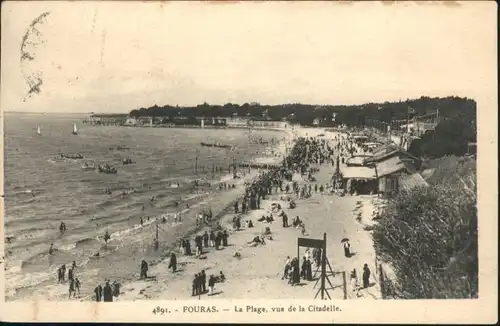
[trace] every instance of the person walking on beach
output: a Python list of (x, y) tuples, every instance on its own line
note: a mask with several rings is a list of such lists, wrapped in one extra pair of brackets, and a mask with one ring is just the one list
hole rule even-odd
[(215, 234), (213, 230), (212, 231), (211, 229), (209, 238), (210, 240), (210, 245), (211, 247), (215, 247), (215, 238), (216, 240)]
[(100, 284), (94, 289), (95, 297), (96, 302), (100, 302), (102, 298), (102, 294), (103, 290), (101, 285)]
[(75, 287), (75, 283), (73, 279), (71, 279), (69, 283), (69, 297), (67, 298), (71, 298), (71, 294), (73, 293), (73, 297), (77, 296), (76, 295)]
[(58, 281), (58, 283), (61, 283), (62, 281), (62, 267), (59, 267), (57, 271)]
[(284, 279), (288, 278), (289, 268), (290, 270), (290, 265), (291, 261), (290, 260), (290, 256), (287, 256), (287, 258), (285, 262), (283, 275), (281, 279), (283, 280)]
[(103, 290), (103, 301), (106, 302), (113, 302), (112, 288), (111, 287), (109, 283), (109, 280), (107, 280)]
[(148, 265), (146, 261), (144, 260), (142, 260), (141, 265), (140, 272), (141, 270), (140, 274), (140, 278), (142, 278), (140, 279), (147, 278)]
[(222, 238), (223, 244), (224, 247), (228, 247), (228, 238), (229, 236), (227, 230), (224, 230)]
[(70, 268), (68, 271), (68, 278), (69, 282), (72, 282), (73, 280), (73, 275), (74, 277), (73, 272), (73, 268)]
[(199, 279), (199, 275), (197, 274), (195, 274), (192, 283), (192, 296), (197, 296), (199, 294), (198, 292), (199, 286), (198, 288)]
[(75, 278), (75, 294), (77, 290), (78, 294), (80, 294), (80, 286), (81, 284), (78, 278)]
[(201, 291), (202, 294), (206, 293), (206, 275), (204, 270), (203, 269), (200, 275), (200, 279)]
[(343, 245), (344, 249), (345, 257), (350, 258), (351, 256), (350, 249), (350, 245), (349, 241), (345, 241)]
[(49, 252), (48, 250), (49, 255), (53, 255), (52, 254), (54, 250), (54, 246), (53, 248), (54, 244), (52, 242), (49, 248)]
[(371, 272), (367, 264), (365, 262), (363, 269), (363, 288), (367, 288), (369, 285), (369, 281)]
[(118, 281), (113, 281), (112, 286), (112, 294), (114, 297), (118, 297), (120, 293), (120, 283), (116, 282)]
[(61, 267), (61, 276), (62, 282), (65, 282), (65, 278), (66, 266), (63, 264)]
[(186, 245), (186, 254), (187, 256), (191, 256), (192, 254), (190, 240), (188, 239), (185, 240), (186, 242), (185, 241)]
[(205, 248), (208, 248), (209, 246), (209, 235), (207, 231), (205, 231), (203, 235), (203, 243)]
[(212, 275), (211, 274), (208, 281), (209, 293), (209, 294), (207, 295), (212, 296), (214, 293), (215, 277)]
[(168, 268), (172, 268), (172, 271), (175, 273), (177, 269), (176, 270), (177, 266), (177, 258), (175, 254), (176, 253), (171, 253), (170, 260)]
[(356, 269), (353, 269), (350, 274), (350, 281), (353, 292), (357, 290), (358, 288), (358, 280), (357, 273)]

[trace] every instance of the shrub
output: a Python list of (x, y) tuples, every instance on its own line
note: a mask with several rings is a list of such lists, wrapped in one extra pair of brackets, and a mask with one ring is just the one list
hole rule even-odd
[(406, 192), (402, 192), (392, 199), (383, 211), (382, 218), (374, 229), (373, 235), (376, 251), (380, 258), (391, 265), (396, 277), (391, 287), (390, 296), (411, 299), (450, 298), (474, 298), (478, 295), (477, 218), (475, 168), (472, 174), (469, 166), (459, 172), (455, 171), (454, 178), (438, 173), (444, 182), (438, 183), (427, 188), (419, 188)]

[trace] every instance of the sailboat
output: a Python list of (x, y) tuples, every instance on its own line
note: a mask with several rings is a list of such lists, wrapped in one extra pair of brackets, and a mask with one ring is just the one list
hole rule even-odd
[(78, 135), (77, 126), (76, 128), (76, 123), (74, 123), (73, 126), (73, 130), (72, 134), (74, 135)]
[(40, 136), (41, 136), (41, 130), (40, 126), (37, 126), (37, 135)]

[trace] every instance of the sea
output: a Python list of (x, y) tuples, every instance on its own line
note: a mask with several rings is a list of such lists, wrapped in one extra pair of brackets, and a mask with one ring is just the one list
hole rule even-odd
[[(6, 300), (27, 300), (37, 298), (48, 300), (63, 300), (68, 296), (68, 284), (57, 284), (57, 269), (64, 264), (68, 267), (75, 261), (76, 267), (75, 275), (82, 282), (80, 300), (90, 300), (94, 287), (106, 280), (124, 282), (138, 277), (142, 258), (154, 265), (178, 244), (181, 236), (195, 229), (195, 215), (201, 211), (210, 209), (216, 215), (223, 212), (241, 193), (241, 189), (218, 189), (219, 182), (242, 184), (242, 180), (234, 180), (228, 168), (234, 162), (249, 162), (267, 158), (276, 159), (280, 154), (270, 144), (274, 141), (281, 141), (284, 137), (283, 132), (268, 130), (172, 128), (93, 126), (82, 123), (84, 115), (4, 113), (5, 222)], [(108, 164), (118, 169), (117, 174), (107, 174), (81, 168), (84, 161), (99, 164)], [(219, 143), (234, 145), (233, 149), (202, 147), (199, 142)], [(59, 153), (84, 155), (83, 159), (54, 159)], [(107, 230), (112, 239), (105, 245), (103, 237)], [(61, 222), (65, 222), (67, 230), (61, 235), (59, 228)], [(136, 164), (123, 165), (124, 158), (131, 158)], [(181, 215), (181, 222), (175, 222), (172, 216), (176, 213)], [(159, 248), (155, 248), (154, 241), (158, 231)], [(72, 135), (74, 122), (78, 129), (78, 135)], [(55, 249), (52, 255), (48, 253), (51, 243)], [(193, 186), (195, 179), (203, 186)], [(37, 126), (40, 126), (41, 135), (37, 135)], [(260, 137), (265, 144), (255, 142)], [(129, 148), (116, 151), (119, 146)], [(256, 172), (240, 170), (244, 174)], [(165, 216), (167, 223), (159, 222)]]

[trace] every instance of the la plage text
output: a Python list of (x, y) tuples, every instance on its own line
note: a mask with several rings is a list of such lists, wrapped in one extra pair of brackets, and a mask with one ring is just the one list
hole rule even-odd
[(339, 306), (333, 305), (329, 305), (323, 304), (325, 305), (311, 305), (305, 306), (297, 305), (291, 305), (287, 307), (270, 307), (269, 309), (265, 307), (261, 307), (250, 305), (244, 307), (234, 306), (234, 312), (241, 312), (263, 314), (261, 313), (276, 312), (340, 312), (341, 310)]

